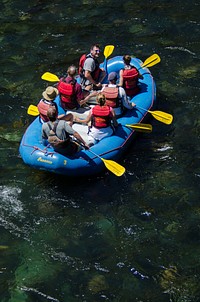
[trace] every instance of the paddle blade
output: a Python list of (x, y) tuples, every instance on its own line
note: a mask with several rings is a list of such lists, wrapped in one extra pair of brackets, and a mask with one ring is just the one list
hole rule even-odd
[(169, 125), (170, 124), (171, 124), (173, 120), (173, 116), (170, 114), (160, 111), (147, 111), (151, 113), (153, 117), (159, 121)]
[(155, 65), (159, 63), (161, 60), (158, 54), (153, 54), (153, 55), (146, 59), (142, 65), (140, 66), (143, 67), (150, 67)]
[(140, 123), (138, 124), (129, 124), (124, 126), (126, 126), (134, 129), (135, 131), (140, 132), (144, 132), (148, 133), (152, 132), (152, 125), (148, 124), (144, 124)]
[(49, 72), (45, 72), (41, 77), (42, 79), (50, 82), (59, 82), (59, 79), (56, 75)]
[(39, 114), (39, 112), (37, 106), (31, 105), (28, 107), (27, 113), (30, 115), (34, 116), (38, 116)]
[(125, 168), (114, 161), (110, 160), (108, 160), (101, 158), (101, 159), (104, 163), (107, 169), (111, 171), (111, 172), (117, 176), (122, 176), (125, 172)]
[(105, 58), (107, 58), (112, 54), (114, 49), (114, 45), (108, 45), (106, 46), (105, 46), (104, 50), (104, 54)]

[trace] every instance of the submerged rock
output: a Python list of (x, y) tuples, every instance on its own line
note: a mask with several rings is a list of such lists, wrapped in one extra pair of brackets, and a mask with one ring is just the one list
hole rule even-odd
[(173, 267), (167, 268), (161, 273), (160, 280), (160, 284), (163, 289), (169, 289), (176, 279), (177, 277), (177, 269), (174, 265)]
[(99, 292), (107, 289), (108, 287), (108, 285), (107, 285), (105, 277), (102, 275), (96, 275), (89, 281), (88, 285), (88, 289), (94, 294), (98, 293)]
[(4, 245), (0, 245), (0, 251), (2, 250), (6, 250), (10, 247)]

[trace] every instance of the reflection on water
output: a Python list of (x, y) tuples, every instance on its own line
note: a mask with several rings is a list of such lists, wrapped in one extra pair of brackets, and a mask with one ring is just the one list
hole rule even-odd
[[(171, 301), (180, 302), (199, 301), (199, 284), (200, 266), (199, 262), (200, 218), (199, 195), (199, 141), (200, 125), (198, 117), (199, 103), (199, 43), (197, 38), (199, 31), (199, 4), (195, 1), (148, 1), (144, 3), (129, 1), (93, 1), (73, 1), (52, 3), (45, 1), (16, 1), (2, 1), (1, 28), (1, 63), (2, 69), (0, 90), (1, 102), (1, 123), (0, 127), (1, 147), (0, 222), (1, 237), (0, 242), (0, 302), (17, 302), (54, 301), (58, 302), (79, 301)], [(48, 83), (42, 81), (39, 77), (47, 70), (60, 76), (64, 74), (68, 65), (72, 63), (77, 64), (81, 54), (88, 51), (90, 44), (98, 40), (103, 47), (108, 44), (115, 44), (114, 55), (129, 53), (137, 56), (144, 60), (153, 53), (159, 53), (162, 62), (151, 69), (156, 81), (158, 90), (158, 109), (173, 114), (175, 121), (168, 127), (152, 118), (153, 134), (141, 134), (120, 163), (127, 169), (123, 177), (117, 178), (108, 171), (96, 177), (76, 180), (33, 170), (23, 164), (18, 153), (19, 142), (27, 126), (34, 119), (25, 113), (30, 104), (36, 105)]]

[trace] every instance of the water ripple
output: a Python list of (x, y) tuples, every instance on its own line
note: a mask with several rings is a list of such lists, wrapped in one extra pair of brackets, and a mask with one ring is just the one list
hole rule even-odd
[(17, 187), (14, 187), (0, 186), (0, 200), (1, 198), (0, 204), (1, 208), (3, 211), (7, 211), (11, 214), (16, 215), (23, 211), (23, 207), (22, 202), (18, 200), (18, 197), (21, 192), (21, 189)]
[(27, 292), (33, 292), (41, 296), (46, 298), (48, 300), (56, 302), (60, 302), (60, 300), (54, 298), (41, 292), (36, 289), (32, 288), (29, 288), (25, 286), (23, 286), (19, 288), (21, 290)]
[(185, 52), (187, 52), (192, 55), (196, 56), (196, 53), (192, 52), (189, 50), (183, 47), (178, 47), (168, 46), (170, 47), (165, 47), (165, 49), (175, 50), (179, 50)]

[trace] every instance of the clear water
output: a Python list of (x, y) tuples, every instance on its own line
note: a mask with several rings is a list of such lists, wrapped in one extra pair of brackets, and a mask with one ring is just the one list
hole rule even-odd
[[(48, 1), (15, 1), (3, 0), (1, 7), (0, 57), (1, 61), (0, 98), (1, 121), (0, 128), (1, 145), (0, 220), (0, 302), (33, 302), (54, 301), (58, 302), (91, 301), (189, 302), (200, 301), (200, 244), (199, 166), (200, 132), (199, 110), (200, 106), (199, 73), (200, 66), (199, 49), (199, 11), (200, 5), (198, 1), (166, 1), (162, 0), (146, 1), (61, 1), (52, 4)], [(128, 53), (144, 60), (155, 52), (161, 56), (161, 63), (150, 68), (157, 83), (158, 109), (173, 114), (174, 122), (169, 126), (152, 119), (153, 134), (141, 134), (120, 162), (126, 169), (125, 176), (118, 178), (108, 172), (93, 178), (72, 180), (64, 177), (37, 171), (25, 166), (19, 156), (18, 149), (20, 140), (26, 128), (33, 118), (27, 115), (26, 110), (30, 104), (36, 105), (47, 83), (40, 78), (44, 72), (49, 71), (59, 76), (64, 74), (69, 64), (73, 63), (77, 65), (80, 55), (88, 51), (91, 44), (97, 41), (103, 46), (110, 44), (115, 45), (114, 56)]]

